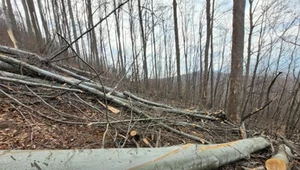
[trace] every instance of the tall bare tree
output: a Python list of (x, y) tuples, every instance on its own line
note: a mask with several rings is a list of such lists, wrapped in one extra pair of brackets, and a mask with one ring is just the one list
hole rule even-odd
[(22, 3), (22, 7), (23, 5), (26, 20), (27, 32), (29, 36), (33, 37), (34, 34), (33, 33), (31, 22), (29, 15), (29, 9), (28, 11), (27, 3), (25, 1), (21, 1)]
[[(119, 11), (115, 11), (114, 13), (116, 25), (116, 43), (118, 44), (116, 44), (118, 52), (118, 57), (119, 71), (123, 73), (124, 73), (125, 70), (125, 66), (124, 61), (125, 57), (123, 60), (123, 55), (121, 39), (121, 32), (120, 21), (121, 23), (120, 17), (120, 13)], [(117, 7), (117, 3), (116, 0), (113, 1), (114, 7), (115, 8)]]
[(139, 20), (141, 36), (141, 39), (143, 51), (143, 66), (144, 76), (144, 80), (146, 88), (150, 87), (149, 86), (148, 75), (147, 56), (147, 47), (146, 49), (147, 43), (146, 36), (144, 27), (143, 23), (142, 12), (141, 0), (138, 0), (138, 10)]
[(232, 48), (231, 65), (230, 80), (229, 95), (228, 108), (227, 113), (229, 118), (236, 123), (240, 121), (239, 110), (241, 89), (242, 81), (243, 62), (244, 42), (244, 28), (245, 6), (245, 0), (233, 0), (233, 23), (232, 28), (233, 26), (232, 37)]
[(37, 43), (39, 50), (43, 50), (41, 49), (42, 47), (43, 41), (41, 32), (40, 27), (38, 22), (38, 18), (36, 13), (35, 6), (33, 0), (28, 0), (26, 1), (28, 8), (32, 24), (35, 34)]
[[(78, 38), (77, 37), (77, 33), (75, 21), (73, 13), (72, 5), (71, 0), (68, 0), (67, 3), (69, 15), (71, 22), (71, 26), (73, 34), (74, 39)], [(77, 41), (75, 44), (75, 46), (76, 52), (80, 55), (79, 45)], [(78, 62), (80, 62), (79, 60), (78, 58)], [(78, 66), (82, 67), (81, 65)]]
[[(101, 65), (98, 52), (97, 40), (96, 36), (95, 31), (96, 30), (92, 29), (90, 35), (91, 51), (93, 58), (93, 59), (96, 63), (95, 66), (100, 66), (98, 65), (102, 66)], [(93, 18), (92, 5), (91, 0), (86, 0), (87, 13), (88, 23), (89, 28), (92, 28), (94, 26), (93, 22)]]
[(173, 0), (173, 12), (174, 26), (175, 42), (176, 59), (177, 73), (177, 79), (178, 97), (181, 98), (182, 96), (182, 92), (181, 94), (182, 89), (181, 85), (181, 81), (180, 64), (180, 57), (179, 40), (178, 26), (177, 9), (177, 4), (176, 0)]
[(37, 1), (39, 10), (39, 14), (40, 14), (39, 16), (41, 20), (43, 27), (45, 33), (46, 41), (50, 41), (50, 37), (51, 38), (49, 30), (46, 19), (45, 20), (44, 13), (43, 5), (42, 2), (44, 1)]
[(209, 64), (209, 60), (208, 58), (210, 45), (211, 29), (211, 24), (210, 3), (211, 3), (210, 0), (206, 0), (206, 41), (205, 45), (204, 60), (204, 74), (202, 82), (203, 80), (202, 102), (204, 106), (207, 104), (207, 93), (208, 83), (209, 69), (208, 71)]
[(18, 48), (19, 44), (18, 36), (19, 32), (17, 26), (17, 24), (10, 0), (6, 0), (6, 7), (5, 5), (5, 1), (3, 0), (2, 3), (3, 7), (7, 20), (7, 24), (8, 28), (7, 33), (8, 31), (9, 36), (15, 47), (16, 48)]
[(154, 62), (153, 60), (154, 73), (156, 84), (157, 89), (159, 87), (158, 72), (158, 68), (157, 55), (156, 44), (155, 27), (156, 26), (155, 19), (154, 4), (153, 0), (151, 2), (151, 13), (152, 29), (152, 43), (151, 43), (153, 47), (152, 50), (153, 48), (153, 58)]
[(212, 108), (214, 104), (214, 78), (214, 54), (213, 33), (213, 27), (214, 21), (213, 23), (215, 12), (215, 0), (213, 0), (212, 3), (212, 7), (210, 19), (210, 50), (210, 76), (211, 74), (210, 83), (210, 99), (209, 108)]

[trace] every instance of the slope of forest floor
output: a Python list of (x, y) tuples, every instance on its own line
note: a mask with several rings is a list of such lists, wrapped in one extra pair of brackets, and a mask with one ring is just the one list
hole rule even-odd
[[(37, 87), (30, 87), (31, 90), (39, 93), (47, 103), (63, 113), (67, 113), (75, 117), (86, 117), (85, 124), (73, 124), (54, 122), (44, 118), (21, 106), (19, 106), (9, 98), (1, 94), (0, 115), (0, 124), (1, 136), (0, 149), (82, 149), (101, 148), (103, 135), (106, 129), (106, 118), (105, 114), (106, 110), (103, 105), (100, 112), (89, 107), (77, 99), (71, 94), (65, 94), (57, 97), (62, 91)], [(139, 147), (149, 147), (140, 139), (146, 138), (150, 141), (151, 145), (159, 147), (190, 143), (195, 143), (195, 141), (173, 133), (158, 126), (156, 121), (148, 120), (143, 120), (142, 117), (134, 115), (123, 107), (113, 106), (121, 111), (118, 113), (108, 112), (112, 118), (121, 122), (113, 123), (111, 128), (109, 128), (105, 141), (105, 148), (111, 148), (120, 147), (119, 143), (123, 140), (127, 133), (134, 130), (142, 136), (138, 141)], [(220, 121), (213, 121), (197, 119), (182, 115), (175, 115), (167, 112), (151, 110), (152, 116), (167, 122), (178, 130), (183, 132), (190, 133), (213, 143), (221, 143), (239, 139), (240, 136), (238, 128)], [(20, 102), (27, 105), (34, 110), (38, 110), (45, 115), (60, 119), (53, 109), (33, 95), (24, 85), (2, 82), (0, 88), (7, 93), (14, 96)], [(90, 94), (81, 94), (80, 98), (92, 105), (100, 105), (95, 97)], [(122, 147), (137, 147), (137, 143), (129, 141)], [(100, 125), (89, 125), (88, 122), (104, 122)], [(61, 120), (71, 121), (73, 118), (62, 118)], [(132, 119), (141, 119), (139, 122)], [(156, 140), (159, 135), (160, 137), (159, 141)], [(183, 122), (189, 122), (184, 125)]]
[[(53, 122), (42, 117), (17, 105), (14, 101), (1, 94), (0, 115), (0, 150), (16, 149), (27, 150), (60, 149), (79, 149), (112, 148), (131, 147), (129, 148), (144, 147), (160, 147), (191, 143), (201, 143), (172, 132), (158, 126), (156, 122), (152, 121), (122, 122), (113, 124), (106, 133), (107, 128), (105, 124), (100, 126), (87, 124), (83, 125), (77, 125)], [(238, 129), (221, 121), (213, 121), (193, 120), (189, 117), (185, 116), (175, 116), (169, 113), (152, 111), (153, 115), (174, 123), (173, 127), (180, 131), (185, 132), (204, 139), (213, 143), (222, 143), (240, 139), (240, 135)], [(49, 98), (46, 102), (62, 112), (71, 114), (80, 117), (86, 116), (96, 121), (102, 122), (106, 121), (105, 115), (101, 114), (97, 111), (76, 100), (69, 93), (59, 97), (53, 97), (57, 94), (61, 93), (61, 91), (50, 90), (38, 87), (29, 87), (45, 98)], [(48, 116), (57, 117), (53, 110), (30, 94), (23, 85), (1, 82), (0, 88), (16, 98), (23, 103), (35, 110), (37, 110)], [(219, 169), (236, 169), (236, 167), (256, 167), (259, 165), (263, 165), (266, 159), (270, 157), (272, 153), (270, 149), (266, 149), (253, 154), (250, 160), (243, 160), (224, 166)], [(125, 109), (118, 114), (110, 112), (109, 114), (120, 121), (125, 120), (130, 120), (132, 115), (130, 111)], [(80, 97), (91, 104), (98, 105), (93, 96), (83, 93)], [(131, 139), (129, 137), (124, 145), (127, 133), (134, 130), (139, 134), (139, 138)], [(186, 122), (190, 122), (190, 125), (175, 125), (178, 120)], [(209, 131), (199, 129), (192, 125), (201, 125)], [(105, 143), (103, 147), (103, 136), (106, 132)], [(105, 109), (101, 108), (102, 112), (105, 113)], [(249, 131), (249, 135), (255, 131)], [(123, 109), (116, 106), (119, 110)], [(143, 140), (147, 139), (148, 143)]]

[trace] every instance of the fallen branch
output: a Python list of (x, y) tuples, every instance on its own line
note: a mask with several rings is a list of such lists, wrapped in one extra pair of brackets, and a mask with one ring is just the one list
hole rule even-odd
[(48, 88), (53, 89), (63, 90), (67, 91), (76, 92), (82, 93), (83, 91), (78, 89), (74, 89), (58, 86), (51, 85), (47, 84), (38, 83), (30, 82), (18, 79), (9, 78), (0, 76), (0, 80), (12, 82), (17, 83), (23, 84), (31, 86), (35, 86)]
[(196, 141), (200, 142), (204, 144), (210, 144), (212, 143), (206, 140), (193, 135), (188, 134), (184, 132), (177, 130), (165, 124), (161, 123), (160, 122), (160, 126), (161, 126), (165, 128), (170, 131), (185, 137)]
[(172, 107), (162, 104), (154, 102), (140, 98), (126, 91), (123, 92), (124, 95), (129, 97), (133, 99), (149, 105), (160, 107), (169, 109), (173, 109)]
[(277, 133), (277, 136), (279, 136), (284, 144), (294, 151), (299, 157), (300, 155), (300, 149), (294, 144), (287, 139), (282, 135)]
[(217, 120), (216, 118), (212, 116), (208, 116), (201, 114), (198, 112), (191, 112), (178, 109), (170, 109), (158, 107), (153, 107), (153, 109), (155, 109), (167, 112), (172, 113), (180, 114), (190, 116), (201, 119), (213, 120)]
[(33, 112), (35, 112), (42, 117), (46, 118), (47, 119), (52, 120), (52, 121), (61, 123), (70, 124), (83, 125), (88, 123), (82, 122), (74, 122), (66, 121), (58, 119), (53, 118), (42, 113), (22, 103), (13, 97), (6, 93), (1, 89), (0, 88), (0, 93), (1, 93), (8, 97), (14, 101), (19, 105), (24, 107), (32, 111)]
[[(122, 120), (110, 121), (111, 124), (113, 124), (126, 123), (131, 121), (134, 122), (143, 121), (147, 121), (162, 120), (166, 118), (141, 118), (139, 119), (132, 119), (128, 120), (130, 119)], [(107, 124), (107, 122), (90, 122), (92, 123), (88, 123), (88, 125), (99, 126), (106, 126)]]
[(241, 122), (243, 122), (250, 117), (264, 109), (266, 107), (274, 101), (275, 98), (276, 100), (276, 97), (272, 99), (259, 108), (257, 108), (253, 111), (245, 116), (241, 119)]

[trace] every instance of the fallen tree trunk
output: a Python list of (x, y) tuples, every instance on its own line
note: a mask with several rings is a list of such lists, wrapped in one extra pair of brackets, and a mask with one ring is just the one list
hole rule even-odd
[(106, 149), (76, 150), (40, 150), (36, 151), (30, 150), (25, 150), (19, 151), (15, 150), (9, 151), (0, 151), (0, 167), (3, 169), (31, 169), (33, 168), (46, 170), (49, 169), (63, 170), (84, 169), (94, 170), (103, 169), (146, 169), (144, 170), (161, 169), (214, 169), (237, 160), (250, 157), (250, 154), (254, 152), (262, 149), (270, 145), (269, 141), (261, 137), (220, 144), (210, 145), (202, 145), (190, 144), (161, 148), (146, 148)]

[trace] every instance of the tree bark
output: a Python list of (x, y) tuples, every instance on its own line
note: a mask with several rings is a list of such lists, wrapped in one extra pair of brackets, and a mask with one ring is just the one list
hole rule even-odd
[(210, 43), (211, 32), (211, 28), (210, 7), (210, 0), (206, 0), (206, 38), (204, 60), (204, 69), (203, 83), (202, 101), (202, 103), (205, 107), (207, 103), (207, 90), (208, 86), (209, 68), (208, 70), (209, 64), (208, 59)]
[(184, 169), (192, 170), (201, 169), (214, 169), (234, 161), (249, 157), (251, 153), (262, 149), (270, 145), (269, 141), (261, 137), (254, 138), (213, 145), (202, 145), (190, 144), (160, 148), (129, 148), (107, 149), (72, 150), (40, 150), (36, 151), (30, 150), (26, 150), (18, 151), (14, 150), (10, 151), (0, 151), (1, 158), (0, 160), (0, 164), (3, 169), (31, 169), (34, 167), (37, 169), (55, 169), (59, 170), (80, 169), (88, 169), (92, 170), (101, 169), (142, 169), (146, 170), (157, 169)]
[(180, 62), (180, 57), (179, 40), (178, 26), (177, 15), (177, 4), (176, 0), (173, 0), (173, 12), (174, 26), (175, 42), (176, 59), (177, 77), (177, 87), (178, 97), (181, 98), (182, 98), (182, 95), (181, 78), (180, 67), (181, 69)]
[(146, 35), (144, 29), (142, 17), (142, 11), (141, 0), (138, 0), (138, 10), (139, 20), (141, 35), (142, 46), (143, 52), (143, 63), (144, 79), (145, 87), (146, 89), (149, 87), (148, 74), (147, 59), (146, 44), (147, 46)]
[(7, 17), (7, 24), (8, 28), (7, 32), (10, 38), (13, 43), (15, 48), (18, 48), (19, 44), (18, 39), (19, 41), (18, 35), (19, 37), (19, 32), (18, 30), (16, 21), (15, 16), (13, 12), (12, 6), (10, 0), (6, 0), (7, 9), (5, 6), (5, 2), (4, 1), (2, 2), (3, 8)]
[(32, 24), (35, 34), (38, 48), (38, 50), (42, 50), (42, 46), (43, 42), (41, 31), (38, 23), (38, 19), (36, 13), (34, 4), (33, 0), (28, 0), (26, 1), (28, 8)]
[(233, 22), (232, 43), (232, 47), (231, 66), (229, 94), (228, 108), (227, 113), (229, 118), (236, 123), (240, 123), (240, 116), (239, 111), (241, 87), (242, 83), (243, 60), (244, 42), (244, 26), (245, 4), (245, 0), (234, 0), (233, 11)]

